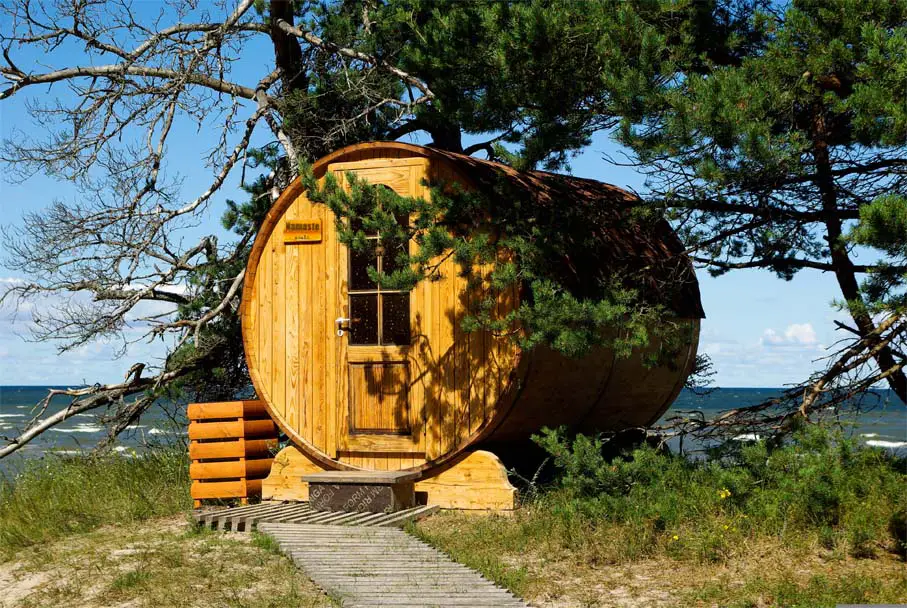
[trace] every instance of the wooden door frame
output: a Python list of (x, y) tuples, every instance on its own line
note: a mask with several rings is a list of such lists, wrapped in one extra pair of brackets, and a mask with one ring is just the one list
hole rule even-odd
[[(340, 340), (337, 361), (339, 370), (337, 391), (339, 406), (335, 410), (338, 417), (336, 450), (347, 452), (375, 452), (407, 454), (425, 456), (425, 440), (424, 402), (418, 363), (413, 345), (349, 345), (347, 331), (344, 336), (334, 338)], [(408, 363), (410, 384), (408, 393), (411, 435), (375, 434), (362, 433), (352, 434), (350, 430), (350, 410), (351, 402), (349, 374), (349, 365), (368, 362)], [(359, 174), (380, 174), (382, 169), (394, 174), (401, 168), (409, 169), (405, 181), (408, 192), (403, 196), (425, 195), (422, 179), (428, 177), (429, 159), (418, 157), (376, 159), (329, 164), (326, 171), (334, 174), (343, 182), (342, 176), (347, 170)], [(337, 267), (341, 276), (337, 308), (339, 317), (349, 317), (348, 283), (349, 279), (349, 252), (347, 247), (338, 243)], [(390, 183), (398, 183), (401, 176), (397, 175), (393, 179), (383, 180), (379, 177), (372, 182), (390, 187)], [(416, 311), (411, 294), (410, 305), (410, 324), (413, 329)]]

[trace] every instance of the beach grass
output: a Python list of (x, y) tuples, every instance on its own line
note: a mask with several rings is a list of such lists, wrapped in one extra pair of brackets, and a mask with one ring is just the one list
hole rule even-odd
[(691, 460), (645, 447), (609, 460), (594, 437), (569, 439), (551, 434), (543, 441), (559, 471), (555, 480), (511, 516), (478, 517), (453, 513), (433, 517), (412, 527), (420, 537), (504, 586), (542, 605), (620, 605), (621, 596), (634, 605), (832, 606), (836, 603), (907, 603), (907, 566), (904, 561), (904, 514), (907, 510), (907, 472), (904, 461), (877, 449), (865, 448), (820, 430), (809, 429), (779, 448), (756, 443), (714, 458)]
[(82, 608), (99, 608), (107, 606), (276, 608), (286, 606), (307, 608), (335, 606), (287, 557), (259, 548), (248, 535), (219, 533), (190, 525), (182, 515), (120, 523), (23, 549), (12, 555), (10, 560), (0, 564), (0, 608), (41, 608), (48, 606), (78, 606)]
[[(598, 439), (550, 434), (542, 438), (557, 473), (547, 486), (531, 488), (521, 509), (509, 516), (444, 513), (410, 526), (410, 531), (539, 606), (832, 606), (837, 603), (907, 603), (907, 471), (905, 461), (818, 430), (808, 430), (781, 447), (755, 443), (705, 459), (691, 460), (645, 447), (608, 459)], [(20, 598), (25, 605), (196, 605), (185, 589), (203, 589), (224, 606), (330, 605), (279, 551), (272, 538), (256, 534), (244, 538), (216, 533), (191, 525), (187, 455), (184, 450), (162, 448), (145, 453), (45, 457), (29, 462), (14, 478), (0, 481), (0, 571), (14, 572), (11, 584), (30, 579), (34, 584)], [(47, 572), (66, 572), (64, 578), (51, 580)]]
[(113, 453), (97, 455), (61, 456), (49, 454), (39, 459), (25, 461), (14, 475), (0, 479), (0, 560), (23, 548), (45, 543), (64, 536), (93, 530), (103, 525), (132, 522), (189, 511), (192, 507), (189, 495), (188, 458), (183, 448), (159, 448), (141, 453)]

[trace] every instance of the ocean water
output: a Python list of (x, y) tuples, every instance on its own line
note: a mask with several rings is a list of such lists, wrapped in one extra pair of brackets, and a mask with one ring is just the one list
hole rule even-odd
[[(907, 455), (907, 407), (895, 397), (891, 391), (879, 390), (869, 401), (873, 407), (856, 418), (845, 419), (841, 421), (846, 432), (855, 436), (867, 445)], [(43, 434), (12, 456), (0, 461), (0, 473), (15, 467), (15, 463), (23, 458), (38, 457), (50, 451), (65, 454), (73, 454), (90, 449), (105, 436), (105, 428), (98, 422), (96, 413), (89, 412), (77, 415)], [(719, 388), (704, 396), (684, 390), (662, 420), (684, 411), (700, 411), (708, 418), (722, 410), (760, 403), (782, 393), (780, 388)], [(0, 386), (0, 437), (13, 437), (31, 419), (35, 405), (46, 395), (47, 386)], [(186, 431), (173, 423), (164, 408), (154, 407), (133, 427), (120, 437), (117, 449), (126, 453), (142, 449), (148, 445), (177, 440)], [(58, 399), (46, 413), (56, 412), (67, 406), (69, 401)], [(185, 403), (172, 403), (168, 410), (185, 411)], [(740, 436), (742, 442), (753, 438), (746, 436)]]
[[(902, 456), (907, 456), (907, 407), (890, 389), (875, 390), (862, 399), (860, 414), (849, 413), (840, 416), (835, 422), (847, 436), (855, 437), (865, 445), (892, 451)], [(778, 396), (784, 391), (779, 388), (728, 388), (717, 389), (705, 395), (699, 395), (685, 389), (662, 418), (662, 422), (682, 412), (698, 411), (709, 419), (722, 410), (759, 404)], [(739, 436), (740, 441), (758, 439), (749, 434)]]
[[(0, 474), (15, 468), (25, 458), (39, 457), (48, 452), (53, 452), (64, 455), (71, 455), (90, 450), (107, 435), (105, 429), (98, 419), (99, 414), (104, 414), (102, 409), (76, 415), (42, 434), (10, 456), (0, 460)], [(0, 447), (7, 444), (2, 438), (15, 436), (34, 417), (36, 405), (47, 395), (48, 388), (65, 388), (48, 386), (0, 386)], [(128, 454), (147, 446), (176, 440), (185, 430), (177, 427), (163, 407), (152, 407), (139, 422), (121, 435), (115, 449)], [(42, 418), (57, 412), (68, 406), (70, 400), (63, 397), (56, 397)], [(186, 403), (167, 408), (185, 411)]]

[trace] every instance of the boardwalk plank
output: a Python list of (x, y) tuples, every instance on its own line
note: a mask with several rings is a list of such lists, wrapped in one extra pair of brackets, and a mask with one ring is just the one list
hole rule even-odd
[[(395, 528), (382, 528), (351, 526), (272, 524), (262, 522), (259, 530), (273, 536), (278, 544), (313, 581), (331, 595), (342, 598), (344, 606), (383, 606), (423, 608), (446, 606), (453, 608), (494, 606), (504, 608), (528, 608), (527, 604), (504, 589), (496, 586), (478, 573), (455, 562), (441, 552)], [(392, 516), (369, 521), (389, 521), (396, 518)]]
[(306, 503), (270, 503), (236, 508), (194, 513), (196, 522), (216, 528), (248, 531), (255, 527), (274, 538), (282, 550), (324, 591), (343, 600), (343, 607), (443, 608), (485, 607), (512, 608), (528, 608), (528, 604), (427, 544), (405, 533), (400, 528), (407, 522), (427, 516), (438, 508), (421, 506), (394, 513), (354, 513), (315, 511)]

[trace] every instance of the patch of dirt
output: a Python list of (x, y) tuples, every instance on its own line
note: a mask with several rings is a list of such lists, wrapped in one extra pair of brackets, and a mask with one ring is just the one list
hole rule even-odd
[(11, 608), (19, 606), (33, 591), (51, 580), (51, 572), (38, 572), (30, 573), (23, 570), (21, 562), (8, 561), (0, 564), (0, 589), (4, 590), (0, 598), (0, 608)]

